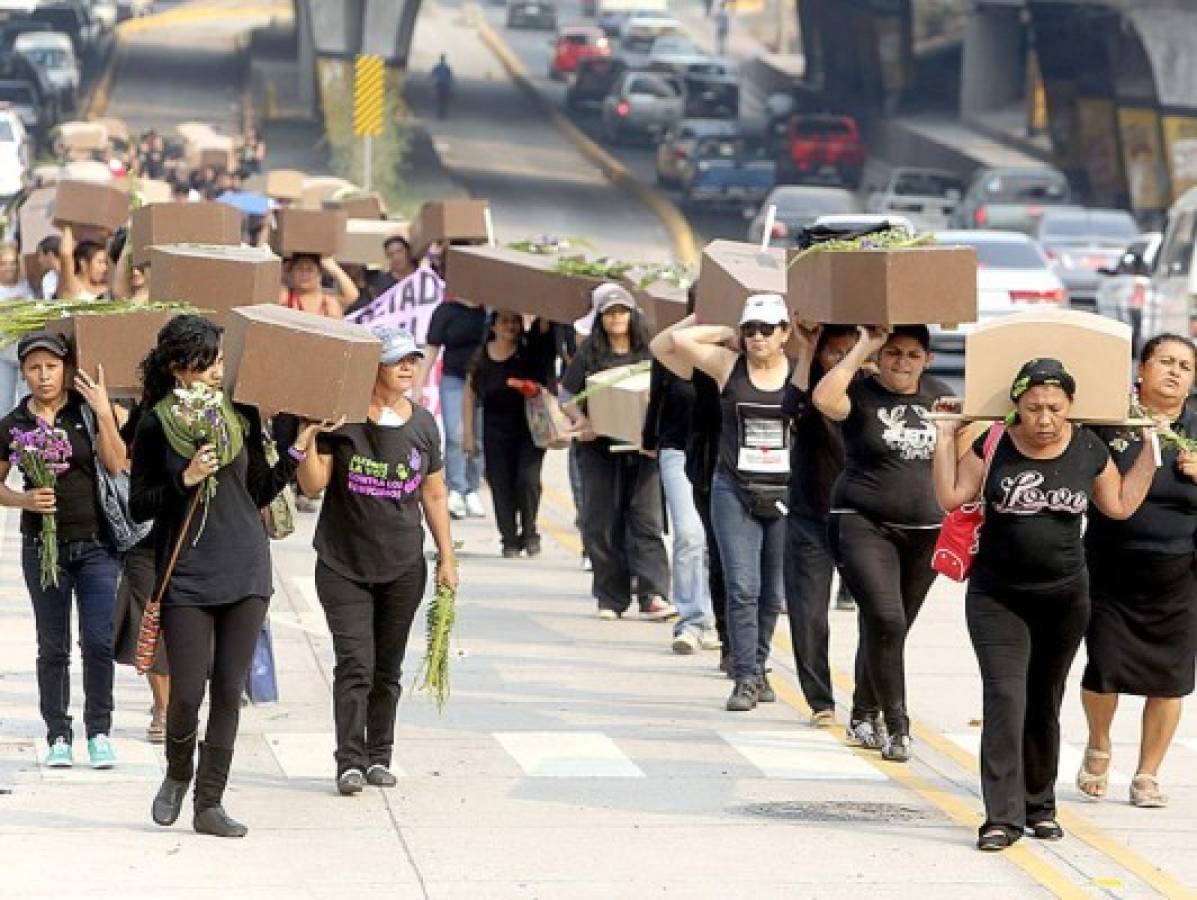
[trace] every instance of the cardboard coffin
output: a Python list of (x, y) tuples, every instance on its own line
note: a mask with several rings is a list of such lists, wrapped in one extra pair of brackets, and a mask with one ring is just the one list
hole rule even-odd
[(60, 124), (57, 129), (58, 141), (70, 154), (84, 154), (103, 151), (107, 148), (109, 136), (108, 130), (103, 122), (95, 121), (69, 121)]
[(355, 185), (345, 179), (334, 176), (309, 176), (304, 179), (299, 205), (303, 208), (317, 210), (322, 208), (325, 200), (339, 192), (358, 190)]
[(68, 224), (72, 226), (92, 226), (111, 232), (123, 226), (129, 215), (129, 197), (124, 191), (112, 186), (87, 181), (61, 180), (56, 186), (53, 219), (54, 224), (59, 227)]
[(967, 247), (929, 246), (890, 250), (815, 251), (799, 256), (796, 250), (789, 254), (787, 302), (807, 322), (888, 326), (907, 324), (958, 324), (977, 320), (977, 267), (975, 250)]
[(654, 335), (680, 321), (686, 314), (687, 294), (684, 289), (665, 282), (658, 282), (645, 288), (629, 285), (640, 307), (649, 331)]
[(326, 209), (342, 210), (350, 219), (371, 219), (378, 220), (386, 218), (387, 211), (384, 201), (379, 194), (372, 192), (359, 192), (341, 196), (335, 195), (324, 200), (322, 206)]
[(141, 395), (139, 367), (148, 353), (156, 345), (158, 332), (176, 314), (168, 311), (145, 311), (113, 314), (79, 315), (47, 322), (47, 329), (64, 336), (73, 348), (77, 367), (95, 378), (99, 364), (103, 366), (105, 379), (109, 393), (115, 396), (136, 397)]
[(115, 181), (112, 171), (106, 163), (95, 160), (86, 159), (69, 161), (59, 169), (58, 174), (53, 182), (57, 183), (70, 180), (110, 185)]
[(563, 324), (571, 324), (591, 310), (590, 293), (603, 281), (597, 278), (565, 275), (552, 270), (558, 257), (527, 253), (504, 247), (474, 246), (454, 246), (448, 255), (446, 270), (446, 290), (448, 294), (488, 306), (541, 317)]
[(1025, 362), (1036, 357), (1059, 358), (1078, 384), (1070, 418), (1093, 423), (1114, 423), (1126, 420), (1131, 386), (1131, 326), (1091, 313), (1072, 310), (1047, 310), (1017, 313), (980, 325), (966, 335), (964, 416), (971, 418), (1001, 420), (1013, 406), (1008, 394), (1017, 372)]
[(275, 305), (235, 308), (229, 317), (224, 339), (225, 387), (236, 401), (254, 405), (269, 413), (282, 411), (313, 420), (335, 420), (344, 414), (348, 422), (365, 422), (381, 353), (381, 343), (367, 328)]
[(266, 181), (265, 192), (268, 197), (278, 200), (297, 202), (303, 197), (304, 183), (308, 176), (303, 172), (291, 169), (277, 169), (266, 172)]
[(635, 446), (640, 446), (649, 398), (650, 373), (644, 372), (623, 378), (629, 367), (623, 366), (596, 373), (587, 377), (587, 389), (615, 381), (610, 387), (601, 387), (585, 398), (586, 412), (592, 428), (598, 434)]
[(130, 144), (130, 133), (126, 122), (118, 117), (106, 116), (94, 120), (95, 123), (103, 126), (106, 130), (108, 140), (117, 143)]
[(759, 245), (725, 240), (715, 240), (704, 248), (697, 285), (695, 311), (701, 324), (737, 325), (746, 299), (753, 294), (772, 293), (784, 295), (786, 282), (784, 251), (774, 248), (762, 252)]
[(271, 246), (282, 258), (302, 253), (322, 256), (337, 257), (342, 247), (346, 226), (345, 212), (334, 210), (314, 210), (295, 208), (284, 208), (276, 211), (274, 228), (271, 234)]
[(211, 167), (218, 171), (232, 172), (236, 169), (235, 160), (235, 146), (232, 138), (209, 130), (207, 134), (197, 130), (184, 140), (184, 160), (189, 169), (195, 170)]
[(242, 215), (237, 209), (222, 203), (198, 203), (176, 202), (172, 203), (156, 203), (134, 210), (131, 217), (130, 234), (131, 257), (133, 265), (140, 266), (149, 262), (151, 245), (192, 243), (197, 244), (236, 245), (241, 243)]
[(482, 243), (490, 240), (486, 224), (486, 213), (488, 201), (480, 199), (457, 199), (425, 203), (413, 221), (411, 227), (411, 237), (413, 252), (418, 256), (422, 256), (432, 243), (440, 241), (455, 243)]
[(173, 189), (169, 182), (161, 180), (145, 178), (138, 178), (135, 182), (131, 182), (127, 179), (117, 180), (117, 185), (131, 194), (135, 190), (141, 206), (155, 204), (172, 203)]
[(205, 315), (221, 324), (227, 324), (230, 309), (241, 306), (278, 303), (282, 275), (281, 260), (267, 249), (255, 247), (183, 244), (153, 246), (150, 251), (150, 295), (157, 300), (169, 300), (189, 303), (204, 311)]
[(406, 237), (408, 229), (406, 223), (382, 220), (349, 218), (345, 222), (345, 229), (341, 248), (336, 257), (338, 262), (376, 268), (386, 269), (388, 264), (383, 246), (384, 241), (393, 236)]

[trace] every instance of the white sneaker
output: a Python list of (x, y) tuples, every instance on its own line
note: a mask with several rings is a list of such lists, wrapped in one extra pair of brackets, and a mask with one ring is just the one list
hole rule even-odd
[(708, 627), (703, 629), (699, 635), (699, 644), (703, 650), (718, 650), (722, 649), (722, 643), (719, 637), (717, 629), (713, 627)]
[(697, 634), (691, 629), (686, 629), (674, 636), (672, 643), (672, 649), (675, 654), (682, 655), (693, 655), (700, 646), (700, 640)]
[(581, 557), (580, 567), (582, 571), (589, 572), (593, 571), (593, 566), (588, 554), (583, 553)]
[(486, 516), (486, 511), (482, 501), (477, 492), (471, 492), (464, 497), (466, 511), (469, 517), (476, 518), (482, 518)]
[(468, 513), (465, 499), (458, 493), (450, 490), (448, 498), (448, 507), (451, 518), (456, 519), (462, 519), (466, 517)]
[(620, 615), (615, 610), (601, 606), (596, 613), (596, 617), (600, 620), (611, 621), (619, 619)]

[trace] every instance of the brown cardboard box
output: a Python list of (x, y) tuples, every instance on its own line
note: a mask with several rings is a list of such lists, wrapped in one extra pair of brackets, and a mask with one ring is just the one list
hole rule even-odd
[(54, 224), (59, 227), (65, 224), (94, 226), (112, 232), (124, 225), (129, 215), (129, 199), (126, 193), (115, 187), (85, 181), (66, 180), (57, 182), (53, 218)]
[(150, 295), (156, 300), (187, 302), (204, 311), (208, 317), (221, 324), (226, 324), (231, 308), (259, 304), (278, 304), (282, 278), (282, 261), (267, 249), (257, 247), (181, 244), (152, 246), (150, 253)]
[(44, 273), (37, 259), (36, 249), (39, 242), (45, 237), (59, 234), (59, 230), (52, 223), (53, 206), (56, 189), (52, 186), (35, 188), (28, 194), (18, 213), (20, 247), (27, 283), (36, 291), (39, 287)]
[(346, 215), (340, 210), (312, 210), (296, 208), (284, 208), (276, 211), (274, 228), (271, 235), (271, 247), (284, 258), (301, 253), (315, 254), (321, 256), (337, 257), (342, 247), (346, 228)]
[(198, 203), (177, 202), (152, 204), (133, 210), (129, 238), (133, 265), (140, 266), (149, 261), (151, 245), (192, 243), (199, 244), (236, 245), (241, 243), (242, 227), (242, 215), (237, 209), (222, 203)]
[(552, 270), (558, 257), (527, 253), (504, 247), (474, 246), (455, 246), (448, 252), (446, 290), (448, 294), (489, 306), (542, 317), (563, 324), (571, 324), (590, 310), (590, 292), (603, 282), (595, 278), (563, 275)]
[(168, 181), (144, 178), (138, 178), (134, 184), (125, 179), (115, 182), (116, 186), (131, 193), (131, 189), (135, 185), (141, 206), (156, 204), (172, 203), (173, 194), (172, 185)]
[(275, 305), (235, 308), (228, 321), (224, 342), (225, 364), (225, 385), (236, 401), (254, 405), (269, 412), (282, 411), (313, 420), (335, 420), (344, 414), (349, 422), (365, 422), (381, 353), (381, 343), (367, 328)]
[(799, 258), (796, 250), (789, 254), (787, 302), (807, 322), (875, 325), (926, 324), (957, 324), (977, 321), (976, 252), (970, 247), (926, 246), (905, 249), (807, 252)]
[(488, 201), (480, 199), (457, 199), (425, 203), (413, 221), (411, 229), (413, 251), (420, 257), (434, 241), (479, 243), (488, 241), (485, 212), (488, 208)]
[(383, 246), (384, 241), (393, 236), (407, 237), (407, 223), (382, 220), (348, 218), (345, 224), (345, 231), (342, 247), (336, 258), (341, 263), (386, 269), (388, 265)]
[(61, 167), (54, 183), (60, 183), (64, 181), (78, 181), (117, 186), (111, 170), (106, 163), (89, 159), (69, 161)]
[(650, 333), (655, 334), (677, 323), (686, 316), (687, 294), (685, 290), (669, 283), (660, 282), (643, 289), (633, 285), (629, 285), (640, 307)]
[(106, 385), (110, 394), (115, 396), (136, 397), (142, 392), (138, 368), (150, 350), (156, 345), (158, 332), (176, 313), (165, 311), (145, 311), (113, 314), (79, 315), (47, 322), (47, 329), (64, 336), (73, 347), (78, 368), (95, 378), (98, 364), (103, 366)]
[(355, 185), (345, 179), (333, 176), (308, 176), (304, 181), (299, 205), (303, 208), (317, 210), (323, 208), (324, 200), (339, 192), (357, 189)]
[(186, 153), (187, 161), (192, 169), (202, 169), (210, 166), (217, 171), (232, 172), (236, 170), (233, 138), (224, 135), (214, 134), (198, 142), (188, 145)]
[(1131, 382), (1131, 328), (1125, 324), (1091, 313), (1072, 310), (1046, 310), (1017, 313), (975, 327), (966, 336), (964, 416), (971, 418), (1001, 419), (1013, 408), (1008, 394), (1017, 372), (1026, 361), (1039, 356), (1060, 359), (1078, 383), (1071, 417), (1077, 420), (1098, 423), (1120, 422), (1127, 417)]
[(301, 171), (290, 169), (276, 169), (266, 172), (266, 185), (265, 192), (267, 196), (277, 200), (297, 202), (303, 197), (304, 183), (308, 176)]
[[(642, 372), (620, 380), (609, 387), (596, 390), (585, 399), (586, 414), (595, 433), (635, 446), (640, 446), (649, 398), (650, 373)], [(625, 374), (629, 367), (623, 366), (596, 373), (587, 377), (587, 389), (606, 383)]]
[(95, 123), (103, 125), (107, 132), (107, 137), (109, 141), (128, 145), (130, 142), (130, 133), (126, 122), (118, 117), (106, 116), (94, 120)]
[(104, 123), (97, 121), (68, 121), (60, 124), (57, 128), (57, 141), (71, 155), (103, 151), (108, 147), (109, 133)]
[(773, 248), (765, 251), (771, 263), (762, 262), (760, 245), (716, 239), (704, 248), (697, 287), (695, 310), (700, 323), (737, 326), (746, 298), (754, 294), (765, 293), (785, 294), (785, 268), (784, 251)]
[(362, 192), (341, 196), (334, 196), (323, 200), (323, 208), (342, 210), (351, 219), (367, 219), (380, 220), (385, 218), (387, 214), (385, 203), (379, 194), (373, 192), (367, 193)]

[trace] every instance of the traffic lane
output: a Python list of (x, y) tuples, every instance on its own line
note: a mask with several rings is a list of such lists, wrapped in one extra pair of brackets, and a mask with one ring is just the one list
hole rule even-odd
[[(427, 128), (447, 170), (472, 194), (485, 197), (491, 202), (498, 237), (504, 241), (542, 234), (584, 236), (600, 250), (622, 258), (664, 261), (672, 257), (672, 243), (663, 223), (647, 208), (608, 181), (552, 123), (550, 119), (516, 87), (457, 6), (425, 7), (418, 21), (406, 85), (406, 99), (412, 111)], [(436, 120), (429, 72), (444, 48), (449, 48), (449, 62), (454, 71), (454, 88), (447, 119)]]

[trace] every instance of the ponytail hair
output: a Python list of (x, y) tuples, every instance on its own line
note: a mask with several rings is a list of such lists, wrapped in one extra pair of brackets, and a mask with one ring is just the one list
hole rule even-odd
[(148, 410), (171, 393), (177, 384), (176, 372), (205, 370), (214, 364), (220, 353), (223, 328), (205, 318), (195, 315), (180, 315), (171, 319), (159, 332), (156, 346), (150, 351), (141, 364), (140, 369), (143, 389), (142, 402)]

